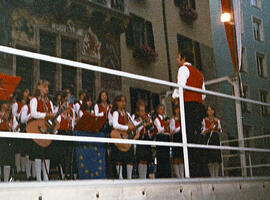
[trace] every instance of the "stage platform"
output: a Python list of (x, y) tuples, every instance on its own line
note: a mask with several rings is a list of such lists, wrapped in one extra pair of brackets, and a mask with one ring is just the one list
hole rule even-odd
[(53, 182), (24, 182), (2, 183), (0, 185), (0, 199), (3, 200), (82, 200), (111, 200), (168, 200), (172, 199), (199, 200), (207, 200), (211, 199), (226, 200), (270, 200), (270, 178), (209, 178), (207, 179), (185, 179), (181, 180), (177, 179), (128, 180), (104, 180), (82, 181), (67, 181), (63, 182), (59, 181)]

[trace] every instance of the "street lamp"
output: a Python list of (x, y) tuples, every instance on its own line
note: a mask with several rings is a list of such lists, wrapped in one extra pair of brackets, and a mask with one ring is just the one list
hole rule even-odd
[(220, 19), (222, 23), (232, 23), (232, 17), (231, 13), (225, 12), (221, 14), (221, 18)]

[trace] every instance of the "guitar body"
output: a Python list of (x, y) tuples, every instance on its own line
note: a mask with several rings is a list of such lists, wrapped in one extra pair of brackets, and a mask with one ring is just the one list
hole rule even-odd
[[(116, 130), (112, 130), (110, 136), (112, 137), (110, 138), (124, 139), (128, 139), (128, 133), (125, 131)], [(130, 144), (123, 144), (115, 143), (115, 145), (118, 149), (119, 150), (122, 152), (126, 152), (130, 149), (132, 145)]]
[[(29, 133), (46, 134), (52, 134), (56, 132), (60, 127), (60, 125), (57, 121), (57, 120), (54, 121), (55, 125), (52, 130), (53, 131), (49, 130), (49, 129), (46, 123), (47, 121), (44, 119), (38, 119), (28, 122), (28, 123), (26, 127), (26, 132)], [(51, 140), (45, 140), (37, 139), (33, 139), (34, 143), (35, 142), (41, 147), (45, 148), (49, 146), (52, 142)]]

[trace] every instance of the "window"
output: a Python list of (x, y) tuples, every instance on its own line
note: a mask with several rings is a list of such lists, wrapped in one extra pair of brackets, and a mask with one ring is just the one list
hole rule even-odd
[(267, 69), (265, 57), (263, 54), (257, 53), (256, 56), (256, 62), (257, 66), (258, 76), (263, 78), (267, 78)]
[[(72, 94), (76, 94), (76, 81), (77, 69), (73, 67), (62, 65), (62, 89), (68, 88), (71, 90)], [(77, 51), (76, 44), (77, 46), (76, 40), (73, 40), (69, 38), (63, 37), (61, 39), (61, 44), (62, 58), (75, 61), (77, 53), (75, 52)]]
[[(56, 87), (56, 65), (57, 64), (44, 61), (40, 61), (40, 79), (48, 80), (50, 82), (49, 93), (54, 95)], [(53, 34), (40, 30), (40, 53), (43, 54), (52, 56), (56, 56), (56, 36)]]
[(192, 40), (191, 39), (184, 36), (178, 34), (177, 36), (178, 44), (178, 49), (180, 52), (184, 50), (189, 51), (193, 54), (193, 62), (192, 64), (198, 68), (200, 70), (202, 70), (201, 56), (200, 49), (200, 45), (199, 43)]
[(159, 99), (159, 95), (146, 90), (135, 88), (130, 88), (131, 105), (131, 109), (132, 113), (135, 113), (136, 111), (136, 103), (138, 100), (142, 100), (145, 102), (146, 106), (146, 112), (148, 112), (148, 113), (154, 110), (158, 106), (160, 102)]
[[(243, 113), (247, 113), (251, 112), (251, 104), (250, 104), (246, 102), (242, 102), (242, 109)], [(243, 86), (243, 98), (250, 98), (250, 94), (248, 86)]]
[[(16, 56), (16, 76), (21, 76), (22, 78), (20, 83), (18, 87), (19, 89), (23, 90), (27, 88), (31, 91), (33, 88), (33, 68), (34, 60), (29, 58), (18, 56)], [(22, 49), (22, 48), (17, 47), (17, 48)]]
[[(94, 96), (95, 98), (95, 72), (90, 70), (82, 69), (82, 78), (81, 76), (82, 80), (82, 89), (87, 92), (91, 94), (93, 98)], [(93, 65), (97, 65), (97, 63), (90, 63), (82, 61), (84, 62), (82, 63), (85, 63)]]
[(261, 0), (251, 0), (251, 5), (257, 8), (262, 8), (262, 4)]
[[(263, 90), (261, 90), (260, 93), (260, 101), (264, 102), (265, 103), (270, 103), (270, 95), (269, 91)], [(261, 106), (263, 116), (264, 115), (269, 115), (270, 113), (270, 107), (265, 106)]]
[(246, 50), (243, 46), (242, 50), (241, 65), (241, 72), (243, 72), (247, 73), (248, 71), (248, 67), (247, 58), (246, 54), (247, 56), (246, 51)]
[(258, 41), (263, 41), (263, 30), (262, 21), (259, 19), (253, 17), (253, 27), (254, 35), (254, 39)]
[(141, 18), (133, 15), (127, 30), (126, 35), (126, 43), (128, 47), (140, 48), (143, 44), (145, 44), (149, 45), (152, 49), (155, 49), (155, 47), (153, 31), (152, 23)]
[(195, 0), (174, 0), (174, 2), (177, 7), (184, 8), (191, 8), (196, 9), (196, 4)]

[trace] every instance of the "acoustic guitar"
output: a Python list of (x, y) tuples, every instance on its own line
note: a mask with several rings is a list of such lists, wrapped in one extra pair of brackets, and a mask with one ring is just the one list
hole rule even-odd
[[(28, 133), (47, 134), (55, 134), (56, 132), (60, 127), (60, 125), (58, 121), (57, 122), (57, 117), (66, 110), (67, 107), (75, 101), (75, 99), (72, 95), (68, 100), (67, 103), (62, 106), (58, 111), (53, 119), (38, 119), (28, 122), (27, 126), (26, 127), (26, 132)], [(41, 147), (44, 148), (48, 147), (52, 142), (51, 140), (33, 139), (33, 141)]]
[[(111, 135), (110, 133), (111, 138), (124, 139), (134, 139), (134, 138), (136, 135), (137, 129), (146, 123), (146, 120), (142, 120), (138, 125), (136, 125), (133, 131), (123, 131), (115, 129), (111, 131)], [(115, 143), (115, 145), (118, 149), (119, 150), (122, 152), (126, 152), (130, 149), (132, 145), (130, 144), (125, 144)]]

